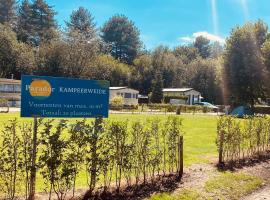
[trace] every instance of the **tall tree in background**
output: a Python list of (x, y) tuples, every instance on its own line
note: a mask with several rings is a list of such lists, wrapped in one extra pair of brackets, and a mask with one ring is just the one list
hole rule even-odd
[(11, 26), (9, 27), (14, 27), (16, 23), (16, 0), (0, 0), (0, 23), (7, 25)]
[(89, 40), (91, 39), (95, 39), (96, 37), (96, 28), (94, 23), (94, 19), (91, 14), (86, 8), (80, 7), (79, 8), (79, 9), (72, 12), (71, 16), (70, 17), (70, 21), (68, 22), (66, 22), (67, 28), (68, 26), (68, 31), (70, 34), (74, 32), (76, 32), (85, 36), (85, 38)]
[(138, 89), (140, 92), (140, 94), (148, 95), (151, 91), (151, 87), (154, 73), (153, 71), (152, 60), (151, 55), (146, 54), (138, 56), (134, 61), (134, 65), (131, 68), (130, 86), (135, 89)]
[(153, 103), (161, 103), (163, 99), (163, 78), (161, 73), (159, 72), (157, 72), (155, 76), (155, 80), (154, 78), (152, 85), (152, 90), (150, 98), (150, 102)]
[(105, 42), (110, 44), (111, 46), (111, 55), (117, 59), (118, 59), (129, 64), (131, 64), (137, 55), (141, 46), (141, 45), (139, 37), (139, 31), (132, 21), (129, 20), (126, 16), (120, 15), (116, 15), (109, 19), (109, 21), (105, 23), (101, 30), (101, 36)]
[(212, 102), (219, 102), (223, 101), (220, 98), (221, 96), (219, 84), (220, 82), (218, 75), (218, 71), (221, 67), (216, 59), (205, 59), (199, 58), (191, 62), (188, 66), (188, 70), (189, 68), (187, 75), (186, 74), (188, 80), (187, 82), (187, 86), (191, 87), (198, 91), (200, 91), (205, 101)]
[(174, 55), (178, 58), (181, 59), (184, 64), (187, 64), (199, 57), (200, 55), (197, 48), (196, 48), (192, 46), (180, 46), (176, 47), (173, 51)]
[(44, 0), (35, 0), (31, 6), (32, 11), (31, 20), (31, 24), (33, 29), (31, 34), (32, 34), (31, 39), (33, 44), (37, 46), (42, 42), (47, 42), (54, 38), (57, 34), (56, 31), (57, 27), (56, 22), (54, 18), (56, 14), (52, 7), (47, 4)]
[(226, 43), (225, 53), (224, 58), (224, 81), (226, 85), (227, 97), (230, 101), (230, 103), (235, 105), (244, 104), (248, 104), (253, 107), (259, 98), (264, 98), (266, 89), (265, 86), (265, 82), (266, 68), (263, 62), (261, 48), (266, 38), (267, 34), (267, 26), (260, 21), (254, 24), (250, 23), (245, 24), (243, 27), (238, 27), (233, 30), (231, 34)]
[(15, 79), (19, 79), (21, 78), (21, 74), (33, 74), (36, 70), (35, 66), (35, 62), (34, 53), (29, 45), (22, 43), (17, 41), (16, 35), (11, 29), (9, 26), (0, 25), (0, 75), (3, 77), (10, 78), (13, 74)]
[(19, 40), (25, 43), (30, 43), (31, 35), (33, 34), (32, 19), (32, 11), (31, 6), (28, 0), (23, 0), (21, 5), (19, 6), (18, 15), (18, 21), (16, 30), (18, 39)]
[(202, 58), (207, 58), (209, 57), (211, 53), (210, 40), (209, 40), (206, 38), (202, 36), (200, 36), (196, 38), (194, 43), (194, 47), (197, 48), (199, 53)]

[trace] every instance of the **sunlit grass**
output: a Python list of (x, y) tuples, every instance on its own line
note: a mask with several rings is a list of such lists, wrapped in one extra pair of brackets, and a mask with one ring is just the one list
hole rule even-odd
[(205, 190), (209, 193), (220, 199), (226, 199), (237, 200), (241, 197), (252, 192), (252, 191), (256, 189), (262, 185), (263, 181), (261, 178), (254, 176), (249, 175), (242, 173), (235, 173), (228, 172), (224, 173), (220, 173), (217, 177), (213, 178), (206, 182), (205, 186)]
[[(186, 167), (192, 164), (199, 163), (208, 163), (212, 161), (208, 158), (215, 158), (217, 155), (217, 149), (215, 144), (216, 136), (216, 128), (217, 116), (189, 115), (180, 115), (179, 117), (183, 119), (184, 143), (184, 166)], [(167, 115), (148, 115), (116, 114), (112, 114), (109, 116), (109, 120), (132, 121), (146, 121), (150, 119), (157, 118), (163, 122), (167, 119)], [(0, 127), (2, 127), (7, 121), (11, 119), (18, 118), (19, 122), (22, 122), (26, 121), (30, 122), (34, 120), (30, 118), (20, 118), (19, 113), (9, 113), (7, 114), (0, 114)], [(87, 188), (86, 172), (82, 170), (79, 175), (77, 181), (77, 188)], [(37, 187), (40, 192), (44, 191), (45, 186), (42, 178), (40, 174), (38, 174), (37, 183)], [(69, 123), (72, 123), (79, 119), (69, 119)]]

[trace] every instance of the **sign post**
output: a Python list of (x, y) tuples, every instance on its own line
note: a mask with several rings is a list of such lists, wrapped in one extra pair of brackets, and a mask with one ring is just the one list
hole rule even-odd
[(31, 164), (30, 181), (30, 189), (29, 200), (33, 200), (35, 195), (35, 191), (36, 175), (36, 165), (37, 143), (37, 119), (38, 118), (34, 117), (33, 132), (32, 150), (31, 161), (32, 161)]
[(29, 200), (35, 200), (36, 167), (37, 143), (37, 132), (38, 126), (37, 117), (64, 118), (96, 118), (95, 127), (95, 133), (102, 122), (99, 118), (108, 118), (109, 102), (109, 81), (84, 80), (80, 79), (48, 77), (44, 76), (22, 76), (21, 101), (21, 117), (34, 117), (33, 134), (32, 161), (31, 165), (30, 188)]

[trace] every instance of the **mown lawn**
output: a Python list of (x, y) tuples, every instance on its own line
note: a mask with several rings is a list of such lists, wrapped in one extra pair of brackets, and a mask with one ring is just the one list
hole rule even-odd
[[(184, 163), (185, 167), (197, 163), (208, 163), (217, 157), (217, 149), (215, 144), (216, 136), (216, 130), (217, 116), (199, 115), (183, 115), (179, 116), (183, 119), (184, 143)], [(165, 115), (135, 115), (129, 114), (111, 114), (109, 117), (110, 120), (123, 120), (136, 121), (138, 120), (145, 121), (152, 118), (159, 118), (160, 120), (164, 120), (168, 117)], [(7, 121), (11, 119), (17, 118), (21, 121), (31, 121), (31, 118), (20, 118), (19, 113), (10, 113), (8, 114), (0, 114), (0, 130)], [(82, 172), (78, 178), (77, 182), (77, 186), (82, 188), (87, 187), (86, 180), (86, 174)], [(38, 176), (39, 177), (37, 181), (39, 191), (42, 191), (44, 186), (42, 178)], [(75, 121), (77, 119), (71, 119), (71, 121)]]

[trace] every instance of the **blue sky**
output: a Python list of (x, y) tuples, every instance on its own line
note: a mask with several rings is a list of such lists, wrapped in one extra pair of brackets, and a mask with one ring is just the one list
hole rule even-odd
[(224, 42), (234, 26), (241, 25), (249, 20), (254, 21), (258, 19), (262, 19), (268, 24), (270, 24), (270, 0), (47, 0), (48, 4), (53, 6), (58, 13), (56, 18), (60, 26), (64, 27), (64, 21), (68, 20), (72, 10), (76, 9), (80, 6), (86, 7), (92, 14), (98, 27), (102, 26), (113, 14), (123, 14), (133, 21), (140, 31), (141, 35), (141, 39), (145, 45), (147, 49), (152, 49), (160, 44), (172, 47), (182, 44), (187, 44), (193, 41), (195, 36), (203, 35), (214, 41)]

